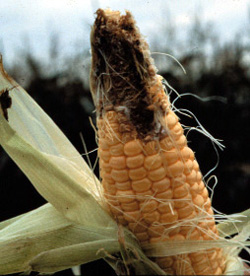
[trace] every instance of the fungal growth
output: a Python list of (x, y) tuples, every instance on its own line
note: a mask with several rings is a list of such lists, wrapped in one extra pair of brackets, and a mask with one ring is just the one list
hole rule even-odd
[[(106, 199), (111, 213), (118, 223), (128, 227), (136, 236), (143, 247), (149, 244), (156, 244), (165, 241), (200, 240), (218, 240), (218, 234), (211, 206), (211, 202), (193, 151), (189, 148), (183, 129), (178, 118), (171, 108), (171, 104), (162, 82), (162, 77), (158, 75), (147, 44), (141, 35), (130, 12), (122, 16), (119, 12), (108, 10), (98, 10), (96, 20), (92, 29), (91, 37), (92, 57), (92, 66), (90, 78), (92, 95), (96, 106), (99, 147), (98, 153), (100, 160), (100, 173)], [(168, 274), (177, 275), (218, 275), (223, 273), (225, 265), (222, 249), (217, 248), (192, 253), (158, 257), (153, 260)]]

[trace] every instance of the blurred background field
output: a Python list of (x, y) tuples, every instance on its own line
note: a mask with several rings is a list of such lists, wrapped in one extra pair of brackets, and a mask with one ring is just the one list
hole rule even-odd
[[(35, 14), (28, 18), (30, 13), (35, 10), (34, 3), (29, 7), (19, 1), (6, 3), (0, 0), (0, 4), (5, 8), (0, 11), (1, 18), (0, 49), (8, 73), (16, 79), (51, 117), (62, 130), (80, 153), (85, 154), (80, 137), (82, 133), (89, 151), (96, 150), (95, 133), (90, 123), (90, 118), (95, 122), (94, 108), (89, 90), (88, 79), (91, 58), (90, 53), (89, 34), (94, 18), (94, 11), (99, 7), (109, 7), (122, 10), (129, 9), (134, 15), (143, 34), (147, 36), (159, 74), (163, 75), (171, 86), (181, 94), (192, 93), (208, 100), (202, 101), (192, 96), (184, 96), (177, 100), (175, 106), (192, 111), (204, 127), (216, 138), (221, 139), (226, 148), (219, 152), (219, 165), (211, 174), (217, 176), (218, 182), (213, 195), (213, 205), (216, 210), (228, 214), (239, 212), (250, 207), (250, 44), (250, 1), (220, 1), (220, 6), (213, 1), (208, 5), (201, 1), (192, 1), (185, 8), (182, 0), (175, 4), (164, 1), (127, 1), (120, 1), (120, 5), (112, 1), (87, 1), (83, 7), (79, 1), (53, 1), (53, 7), (40, 4), (48, 1), (37, 1), (38, 6)], [(8, 156), (0, 148), (0, 221), (31, 210), (45, 203), (22, 173)], [(196, 156), (204, 175), (216, 165), (217, 155), (210, 140), (198, 132), (192, 130), (188, 135), (189, 146), (196, 152)], [(87, 275), (97, 275), (102, 267), (104, 273), (113, 273), (102, 261), (82, 266)], [(182, 124), (189, 126), (198, 126), (196, 121), (179, 114)], [(159, 53), (172, 54), (185, 67), (186, 75), (172, 58)], [(92, 164), (96, 161), (96, 151), (89, 154)], [(208, 184), (212, 189), (214, 185), (213, 178)], [(176, 94), (171, 92), (171, 100), (176, 99)], [(94, 171), (98, 176), (98, 167)], [(71, 275), (69, 270), (64, 275)], [(19, 24), (23, 24), (24, 28), (20, 28)], [(244, 253), (245, 258), (250, 258)]]

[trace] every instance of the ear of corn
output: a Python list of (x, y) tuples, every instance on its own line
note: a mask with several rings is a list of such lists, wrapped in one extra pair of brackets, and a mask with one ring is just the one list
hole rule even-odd
[[(97, 18), (92, 31), (92, 49), (93, 59), (91, 77), (92, 94), (96, 104), (99, 144), (100, 172), (105, 196), (109, 205), (110, 212), (119, 223), (129, 228), (136, 236), (142, 246), (167, 241), (198, 240), (202, 241), (218, 239), (218, 232), (216, 227), (208, 191), (204, 184), (200, 170), (193, 151), (189, 147), (178, 117), (171, 109), (171, 105), (163, 87), (162, 78), (156, 74), (156, 69), (150, 56), (148, 46), (141, 36), (130, 13), (122, 16), (117, 12), (97, 10)], [(156, 262), (166, 273), (178, 275), (223, 274), (225, 267), (225, 260), (222, 251), (219, 247), (194, 253), (157, 258)]]

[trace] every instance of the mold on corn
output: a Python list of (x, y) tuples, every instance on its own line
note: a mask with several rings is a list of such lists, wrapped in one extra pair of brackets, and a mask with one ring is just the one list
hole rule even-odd
[[(128, 227), (142, 244), (157, 243), (164, 241), (189, 240), (213, 240), (218, 238), (218, 233), (213, 216), (213, 212), (207, 190), (202, 179), (202, 175), (193, 152), (189, 147), (182, 127), (176, 114), (171, 110), (171, 106), (160, 76), (156, 74), (156, 69), (151, 58), (147, 43), (141, 36), (132, 16), (128, 11), (124, 16), (117, 12), (98, 10), (96, 19), (91, 36), (92, 55), (91, 88), (93, 97), (96, 107), (99, 144), (100, 172), (105, 196), (111, 213), (118, 223)], [(223, 273), (225, 265), (222, 249), (214, 248), (194, 253), (155, 258), (155, 262), (167, 273), (175, 275), (218, 275)]]

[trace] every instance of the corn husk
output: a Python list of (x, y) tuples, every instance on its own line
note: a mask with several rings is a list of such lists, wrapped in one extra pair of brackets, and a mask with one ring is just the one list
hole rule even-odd
[[(128, 230), (118, 226), (106, 211), (106, 207), (101, 195), (102, 187), (83, 159), (55, 124), (24, 90), (12, 79), (7, 74), (0, 62), (0, 91), (8, 90), (12, 101), (12, 106), (8, 110), (8, 123), (3, 116), (4, 112), (0, 109), (0, 143), (9, 155), (27, 176), (30, 181), (38, 191), (49, 203), (33, 211), (0, 223), (0, 274), (8, 274), (18, 272), (29, 272), (33, 270), (47, 273), (51, 273), (101, 258), (105, 259), (117, 272), (129, 274), (132, 266), (136, 275), (149, 274), (164, 275), (164, 273), (156, 264), (149, 260), (139, 246), (135, 238)], [(249, 235), (249, 210), (235, 218), (226, 219), (219, 227), (221, 234), (221, 239), (213, 242), (166, 242), (159, 244), (149, 245), (143, 249), (151, 257), (174, 255), (188, 253), (212, 247), (223, 247), (228, 255), (227, 262), (228, 262), (226, 274), (231, 275), (231, 273), (243, 275), (244, 271), (242, 260), (237, 256), (240, 250), (249, 244), (245, 241)], [(228, 242), (223, 238), (235, 233), (240, 233)], [(117, 253), (121, 255), (110, 256)]]

